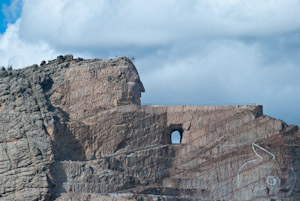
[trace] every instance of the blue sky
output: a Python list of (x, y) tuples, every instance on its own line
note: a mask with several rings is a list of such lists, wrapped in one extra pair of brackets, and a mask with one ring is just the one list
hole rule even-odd
[(16, 0), (9, 2), (1, 0), (7, 5), (5, 11), (1, 13), (1, 23), (3, 19), (11, 24), (3, 30), (6, 25), (2, 23), (2, 30), (0, 36), (0, 65), (12, 65), (15, 69), (55, 58), (57, 55), (70, 53), (85, 58), (108, 58), (118, 56), (134, 56), (136, 65), (146, 90), (142, 97), (142, 104), (204, 105), (262, 104), (264, 108), (264, 113), (283, 120), (290, 124), (300, 125), (300, 20), (300, 0), (208, 0), (151, 0), (43, 0)]
[(21, 0), (1, 0), (1, 5), (0, 22), (1, 20), (0, 29), (0, 33), (4, 33), (7, 27), (8, 23), (15, 23), (18, 18), (19, 18), (21, 14), (22, 2)]

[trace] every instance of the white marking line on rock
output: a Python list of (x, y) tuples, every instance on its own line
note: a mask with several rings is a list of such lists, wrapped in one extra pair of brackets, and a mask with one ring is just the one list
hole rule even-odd
[(241, 170), (249, 163), (257, 161), (256, 159), (252, 160), (251, 160), (244, 163), (239, 169), (237, 173), (237, 187), (239, 188), (241, 184), (239, 175)]
[(268, 176), (266, 179), (266, 183), (272, 186), (276, 185), (277, 184), (277, 180), (276, 177), (272, 176)]
[(287, 195), (289, 196), (291, 194), (295, 187), (297, 179), (296, 174), (292, 165), (291, 169), (294, 176), (294, 183), (292, 187), (288, 193)]
[[(273, 160), (275, 159), (275, 155), (269, 151), (262, 147), (254, 143), (252, 143), (252, 149), (253, 151), (256, 155), (258, 157), (262, 160), (263, 158), (260, 154), (256, 152), (255, 147), (257, 147), (262, 150), (266, 152), (267, 153), (272, 156)], [(239, 175), (241, 170), (249, 163), (257, 161), (255, 158), (254, 160), (250, 160), (244, 163), (239, 169), (237, 173), (237, 187), (239, 188), (241, 184)]]
[(257, 156), (261, 159), (263, 159), (263, 157), (259, 154), (257, 153), (254, 147), (255, 146), (259, 148), (269, 154), (273, 157), (273, 161), (275, 159), (275, 155), (269, 151), (258, 145), (254, 143), (252, 143), (252, 149)]
[(223, 147), (228, 146), (238, 146), (234, 144), (225, 144), (223, 145), (218, 145), (221, 146), (225, 146)]

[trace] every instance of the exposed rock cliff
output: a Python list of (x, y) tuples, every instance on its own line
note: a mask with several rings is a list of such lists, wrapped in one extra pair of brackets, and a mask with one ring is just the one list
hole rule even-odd
[[(296, 126), (290, 126), (283, 122), (264, 115), (261, 106), (140, 106), (140, 93), (145, 91), (136, 69), (130, 60), (125, 57), (107, 60), (95, 59), (91, 60), (75, 59), (69, 54), (48, 62), (18, 70), (0, 71), (0, 200), (115, 200), (119, 201), (128, 200), (261, 200), (299, 200), (300, 194), (300, 129)], [(181, 133), (181, 144), (171, 144), (171, 133), (176, 130)]]

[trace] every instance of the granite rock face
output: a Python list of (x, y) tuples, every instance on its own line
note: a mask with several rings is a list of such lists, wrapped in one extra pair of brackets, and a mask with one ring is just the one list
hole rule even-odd
[[(106, 60), (96, 59), (88, 60), (74, 59), (72, 55), (66, 55), (50, 61), (18, 70), (0, 71), (0, 200), (10, 201), (21, 200), (70, 200), (93, 201), (104, 200), (118, 201), (133, 200), (137, 201), (150, 200), (182, 201), (195, 200), (300, 200), (300, 129), (296, 126), (288, 125), (282, 121), (270, 117), (263, 114), (262, 106), (257, 105), (245, 106), (140, 106), (141, 92), (145, 91), (135, 67), (131, 61), (124, 57)], [(181, 144), (172, 144), (171, 135), (173, 131), (179, 131), (181, 135)]]

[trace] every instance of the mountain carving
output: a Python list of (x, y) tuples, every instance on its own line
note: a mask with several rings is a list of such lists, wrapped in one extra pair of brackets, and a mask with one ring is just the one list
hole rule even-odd
[[(297, 126), (289, 125), (280, 120), (264, 115), (262, 105), (226, 106), (141, 106), (140, 96), (145, 90), (134, 64), (126, 57), (105, 60), (97, 59), (84, 60), (80, 58), (74, 59), (72, 55), (65, 55), (51, 61), (16, 70), (0, 70), (0, 201), (31, 201), (35, 200), (110, 201), (146, 201), (163, 200), (167, 201), (214, 200), (282, 200), (289, 201), (300, 200), (300, 131)], [(171, 135), (172, 131), (179, 131), (181, 136), (181, 144), (171, 144)]]

